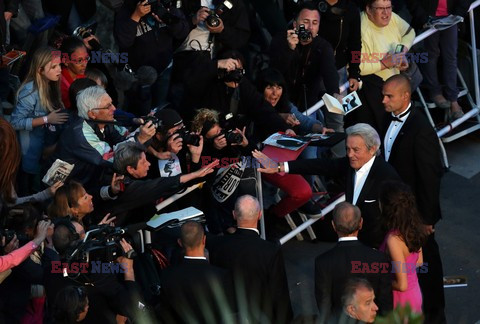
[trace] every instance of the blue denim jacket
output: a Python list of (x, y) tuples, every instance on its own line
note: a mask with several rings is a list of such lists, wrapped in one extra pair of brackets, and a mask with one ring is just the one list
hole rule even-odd
[(42, 117), (48, 114), (47, 110), (41, 106), (38, 90), (34, 88), (33, 81), (26, 84), (19, 92), (16, 106), (11, 117), (11, 123), (17, 133), (21, 147), (22, 157), (22, 170), (31, 174), (38, 174), (40, 171), (40, 162), (44, 146), (45, 126), (41, 126), (33, 128), (32, 123), (34, 118)]

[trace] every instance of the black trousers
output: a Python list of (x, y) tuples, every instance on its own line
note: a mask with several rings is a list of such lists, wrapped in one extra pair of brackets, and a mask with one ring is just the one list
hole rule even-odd
[(418, 278), (423, 298), (423, 310), (426, 324), (431, 323), (439, 324), (446, 323), (445, 312), (445, 301), (443, 283), (443, 268), (438, 245), (435, 239), (435, 235), (434, 233), (429, 236), (427, 241), (422, 248), (423, 254), (423, 259), (424, 263), (428, 263), (428, 273), (418, 273)]

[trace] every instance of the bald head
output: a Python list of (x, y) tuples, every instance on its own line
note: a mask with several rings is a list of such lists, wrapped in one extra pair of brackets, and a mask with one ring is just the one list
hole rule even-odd
[(410, 80), (405, 75), (401, 74), (397, 74), (392, 76), (386, 80), (384, 85), (391, 84), (398, 90), (402, 92), (402, 93), (407, 92), (411, 95), (412, 89), (411, 91), (411, 87)]
[(361, 228), (362, 219), (360, 209), (350, 203), (346, 202), (341, 202), (335, 206), (335, 208), (333, 211), (333, 224), (337, 233), (340, 237), (347, 236), (354, 234), (355, 236)]
[(180, 239), (181, 245), (187, 250), (192, 250), (201, 247), (203, 250), (204, 236), (204, 230), (202, 226), (198, 222), (192, 221), (188, 221), (181, 226), (181, 230)]
[(260, 205), (257, 199), (250, 195), (245, 195), (238, 198), (235, 204), (234, 217), (237, 221), (237, 225), (240, 227), (244, 227), (257, 228), (257, 222), (259, 218), (261, 210), (260, 209)]

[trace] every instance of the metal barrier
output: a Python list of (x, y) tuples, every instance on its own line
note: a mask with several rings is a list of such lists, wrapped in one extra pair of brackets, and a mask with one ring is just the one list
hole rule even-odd
[[(476, 45), (474, 18), (473, 10), (480, 5), (480, 0), (477, 0), (470, 5), (469, 12), (472, 55), (474, 75), (475, 103), (470, 111), (460, 118), (452, 122), (443, 128), (437, 131), (437, 136), (440, 138), (472, 117), (477, 116), (477, 118), (479, 125), (469, 128), (475, 130), (480, 128), (480, 120), (479, 116), (480, 110), (480, 94), (478, 70), (477, 52)], [(321, 218), (311, 218), (281, 238), (280, 241), (282, 245), (310, 226)], [(438, 31), (432, 27), (416, 37), (413, 44), (414, 45)], [(322, 210), (322, 215), (325, 215), (334, 209), (337, 204), (345, 200), (345, 194), (330, 204)], [(303, 113), (306, 115), (310, 115), (325, 105), (322, 99)], [(348, 86), (348, 81), (344, 84), (340, 86), (340, 92), (343, 92)], [(467, 135), (470, 131), (467, 133), (461, 135)]]

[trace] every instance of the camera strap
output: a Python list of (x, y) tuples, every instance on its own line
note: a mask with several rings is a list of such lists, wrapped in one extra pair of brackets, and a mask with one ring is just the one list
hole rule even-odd
[(237, 116), (240, 98), (240, 91), (239, 87), (236, 87), (233, 92), (230, 101), (230, 107), (229, 111), (233, 116)]

